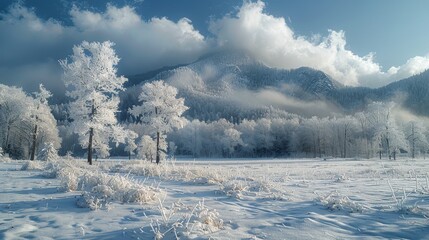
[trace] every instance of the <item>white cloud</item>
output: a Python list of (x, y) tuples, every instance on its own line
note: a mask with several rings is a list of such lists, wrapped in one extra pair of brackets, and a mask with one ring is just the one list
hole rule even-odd
[[(60, 65), (51, 68), (52, 62), (65, 58), (69, 55), (74, 44), (80, 44), (83, 40), (92, 41), (104, 41), (109, 40), (116, 43), (115, 48), (120, 58), (119, 71), (123, 74), (136, 74), (156, 69), (168, 65), (175, 65), (190, 62), (195, 60), (207, 51), (208, 45), (205, 39), (193, 26), (191, 20), (182, 17), (177, 23), (165, 18), (153, 18), (147, 21), (143, 20), (131, 6), (117, 7), (108, 4), (106, 11), (101, 13), (72, 7), (70, 14), (73, 25), (67, 26), (53, 19), (45, 20), (38, 17), (34, 11), (19, 4), (15, 4), (10, 7), (8, 11), (0, 14), (0, 67), (3, 73), (1, 82), (11, 82), (19, 84), (26, 81), (30, 82), (36, 80), (30, 75), (22, 75), (18, 70), (23, 68), (27, 72), (32, 72), (31, 67), (34, 67), (33, 71), (39, 73), (45, 72), (47, 80), (53, 78), (49, 75), (57, 73), (45, 71), (49, 69), (57, 71)], [(42, 70), (36, 68), (42, 65), (51, 67)], [(62, 81), (59, 78), (51, 81)]]
[(235, 16), (226, 16), (221, 19), (212, 21), (210, 29), (217, 38), (218, 45), (225, 48), (238, 49), (244, 50), (259, 59), (267, 65), (273, 67), (290, 69), (305, 66), (310, 67), (324, 71), (343, 84), (354, 86), (363, 85), (375, 87), (405, 77), (421, 72), (429, 67), (429, 57), (418, 57), (411, 59), (404, 65), (388, 72), (383, 72), (380, 65), (374, 61), (372, 52), (362, 58), (346, 48), (346, 41), (344, 31), (329, 30), (329, 35), (317, 42), (318, 36), (309, 38), (302, 36), (297, 36), (286, 23), (285, 19), (281, 17), (275, 17), (264, 12), (265, 5), (262, 1), (250, 2), (246, 1)]
[[(175, 22), (164, 17), (145, 20), (131, 6), (117, 7), (108, 4), (104, 13), (73, 7), (70, 12), (72, 22), (70, 26), (52, 19), (45, 20), (37, 16), (34, 9), (29, 9), (19, 4), (12, 5), (7, 12), (0, 13), (0, 63), (2, 82), (9, 82), (13, 79), (17, 79), (21, 82), (34, 81), (31, 74), (19, 75), (19, 69), (25, 69), (25, 72), (37, 72), (40, 79), (41, 73), (46, 72), (46, 79), (53, 81), (61, 81), (55, 77), (60, 68), (54, 64), (59, 59), (67, 57), (71, 52), (72, 46), (83, 41), (102, 41), (109, 40), (116, 43), (115, 48), (121, 60), (118, 70), (123, 74), (136, 74), (166, 66), (191, 62), (206, 53), (220, 48), (245, 50), (268, 66), (288, 69), (306, 66), (322, 70), (341, 82), (348, 85), (379, 86), (420, 72), (429, 67), (429, 56), (411, 58), (402, 66), (390, 68), (386, 73), (382, 71), (380, 65), (374, 61), (372, 53), (362, 57), (355, 54), (346, 48), (346, 40), (343, 31), (330, 30), (327, 36), (316, 35), (307, 37), (296, 35), (287, 24), (284, 18), (272, 16), (264, 12), (264, 2), (244, 2), (235, 16), (228, 15), (211, 23), (210, 28), (214, 39), (207, 39), (194, 27), (189, 19), (183, 18)], [(40, 66), (49, 66), (40, 71)]]
[(117, 51), (122, 60), (120, 67), (122, 71), (129, 73), (140, 73), (159, 68), (168, 65), (174, 65), (193, 61), (206, 52), (208, 47), (204, 37), (194, 28), (191, 21), (186, 18), (182, 18), (178, 22), (174, 22), (165, 18), (153, 18), (147, 21), (143, 20), (135, 11), (132, 7), (126, 6), (119, 8), (108, 4), (106, 11), (101, 13), (78, 9), (77, 7), (73, 7), (70, 13), (74, 27), (82, 39), (90, 41), (100, 41), (109, 40), (115, 42)]
[(303, 101), (293, 97), (285, 95), (273, 89), (263, 89), (258, 91), (244, 90), (236, 90), (231, 94), (226, 96), (229, 100), (240, 104), (244, 106), (252, 107), (259, 106), (272, 106), (286, 111), (292, 113), (307, 117), (317, 116), (324, 117), (337, 113), (341, 113), (340, 109), (333, 105), (325, 101)]

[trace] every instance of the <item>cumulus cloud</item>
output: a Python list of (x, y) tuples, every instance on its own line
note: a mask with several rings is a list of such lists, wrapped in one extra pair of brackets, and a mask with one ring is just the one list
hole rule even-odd
[[(116, 43), (115, 48), (121, 59), (119, 70), (121, 74), (136, 74), (156, 69), (165, 66), (185, 63), (193, 61), (207, 52), (208, 46), (206, 39), (195, 29), (189, 19), (183, 18), (176, 22), (170, 20), (166, 18), (153, 18), (149, 20), (144, 20), (130, 6), (117, 7), (108, 4), (105, 12), (98, 12), (81, 9), (74, 7), (69, 11), (72, 22), (72, 26), (67, 26), (53, 19), (43, 20), (37, 16), (34, 9), (30, 9), (18, 4), (13, 4), (7, 12), (0, 13), (0, 64), (2, 76), (2, 82), (13, 82), (19, 78), (16, 83), (38, 81), (31, 76), (25, 76), (18, 71), (25, 68), (25, 72), (32, 72), (31, 67), (38, 73), (45, 72), (47, 79), (61, 82), (60, 78), (53, 80), (51, 76), (55, 75), (59, 68), (58, 63), (53, 69), (51, 63), (67, 57), (71, 52), (73, 45), (80, 43), (84, 40), (91, 41), (104, 41), (109, 40)], [(51, 69), (51, 73), (44, 70)]]
[(165, 66), (190, 62), (196, 59), (207, 51), (208, 47), (204, 37), (193, 26), (191, 21), (186, 18), (182, 18), (178, 22), (174, 22), (166, 18), (153, 18), (147, 21), (143, 20), (135, 11), (132, 7), (126, 6), (119, 8), (108, 4), (106, 11), (101, 13), (78, 9), (76, 6), (70, 12), (73, 24), (81, 38), (90, 41), (96, 41), (109, 40), (115, 42), (118, 55), (122, 58), (121, 67), (122, 71), (129, 73), (140, 73)]
[[(48, 79), (56, 84), (61, 81), (58, 73), (60, 68), (55, 62), (70, 55), (72, 46), (83, 41), (112, 41), (116, 43), (115, 48), (120, 58), (119, 73), (128, 75), (142, 73), (162, 67), (192, 62), (208, 52), (224, 49), (243, 50), (269, 66), (288, 69), (306, 66), (324, 71), (340, 82), (353, 86), (360, 85), (376, 87), (420, 72), (429, 67), (429, 56), (420, 56), (409, 59), (404, 65), (390, 68), (387, 72), (383, 72), (381, 66), (375, 62), (372, 52), (365, 56), (359, 56), (347, 49), (344, 31), (329, 30), (327, 36), (318, 35), (308, 37), (296, 35), (282, 17), (275, 17), (265, 12), (263, 1), (253, 2), (245, 1), (235, 14), (211, 21), (210, 28), (212, 39), (203, 36), (186, 16), (176, 22), (163, 17), (159, 18), (145, 19), (129, 6), (120, 7), (109, 5), (101, 12), (73, 7), (70, 11), (71, 25), (66, 25), (54, 19), (43, 19), (37, 16), (34, 9), (30, 9), (20, 4), (14, 4), (5, 12), (0, 13), (0, 73), (2, 82), (25, 81), (31, 82), (36, 81), (31, 74), (19, 73), (23, 68), (27, 72), (37, 72), (38, 78)], [(47, 74), (44, 78), (41, 73)], [(46, 82), (48, 89), (50, 84)]]
[(403, 66), (392, 68), (387, 72), (383, 72), (380, 65), (374, 61), (372, 52), (365, 56), (359, 56), (346, 48), (346, 41), (344, 31), (329, 30), (329, 35), (325, 37), (308, 38), (296, 35), (286, 23), (285, 19), (281, 17), (275, 17), (264, 12), (265, 4), (261, 1), (256, 2), (245, 2), (235, 16), (225, 16), (224, 18), (212, 21), (210, 29), (217, 38), (218, 45), (228, 49), (240, 49), (249, 53), (270, 67), (285, 68), (290, 69), (305, 66), (310, 67), (324, 71), (343, 84), (353, 86), (362, 85), (376, 87), (398, 79), (418, 73), (428, 68), (429, 57), (418, 57), (411, 59)]

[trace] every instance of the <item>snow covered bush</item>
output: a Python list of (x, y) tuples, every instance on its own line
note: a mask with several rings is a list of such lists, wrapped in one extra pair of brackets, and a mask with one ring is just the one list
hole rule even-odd
[(228, 181), (222, 184), (221, 187), (221, 191), (225, 193), (228, 197), (229, 196), (239, 199), (242, 199), (243, 197), (244, 192), (247, 192), (249, 189), (249, 185), (247, 182), (243, 181), (235, 180), (231, 180), (233, 181)]
[[(153, 187), (144, 185), (139, 182), (124, 176), (118, 175), (112, 176), (104, 173), (98, 172), (85, 171), (83, 174), (77, 177), (77, 189), (84, 192), (81, 199), (79, 199), (78, 204), (80, 206), (88, 207), (92, 209), (97, 209), (101, 207), (107, 207), (108, 203), (112, 201), (119, 201), (123, 203), (148, 203), (156, 201), (163, 193), (160, 189)], [(74, 179), (65, 178), (64, 180), (70, 181)]]
[(175, 202), (169, 207), (165, 207), (160, 200), (158, 208), (160, 214), (160, 218), (151, 219), (151, 228), (155, 239), (179, 239), (183, 237), (192, 238), (216, 232), (223, 229), (224, 223), (219, 214), (215, 209), (211, 209), (206, 206), (203, 200), (198, 202), (194, 207), (187, 206), (180, 202)]
[(21, 170), (25, 171), (28, 170), (44, 170), (45, 166), (44, 164), (39, 161), (27, 161), (22, 165)]
[(60, 180), (60, 186), (63, 191), (83, 191), (82, 195), (77, 202), (78, 206), (84, 207), (88, 207), (94, 210), (102, 208), (108, 208), (111, 201), (118, 201), (124, 203), (149, 203), (155, 201), (164, 194), (158, 187), (147, 186), (140, 182), (125, 176), (119, 175), (110, 175), (99, 171), (97, 166), (88, 165), (83, 162), (72, 160), (65, 161), (62, 160), (54, 162), (49, 162), (44, 169), (44, 175), (48, 177), (57, 178)]
[(337, 191), (330, 193), (326, 195), (318, 195), (318, 196), (315, 200), (315, 201), (323, 206), (327, 207), (328, 209), (333, 211), (336, 210), (340, 210), (347, 211), (351, 213), (357, 212), (361, 213), (370, 209), (368, 206), (353, 201), (346, 196), (344, 196), (340, 195)]
[(11, 159), (9, 157), (5, 156), (2, 148), (0, 146), (0, 162), (10, 162)]

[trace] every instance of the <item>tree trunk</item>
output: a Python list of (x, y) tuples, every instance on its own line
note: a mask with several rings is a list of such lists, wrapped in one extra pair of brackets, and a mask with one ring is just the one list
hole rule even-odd
[(346, 156), (346, 146), (347, 142), (346, 144), (347, 140), (346, 142), (347, 138), (347, 129), (345, 126), (344, 133), (344, 141), (343, 145), (344, 149), (343, 150), (344, 156), (342, 157), (346, 158), (347, 154)]
[(6, 147), (5, 151), (6, 153), (10, 153), (10, 146), (9, 141), (10, 129), (10, 125), (8, 125), (7, 130), (5, 145)]
[[(87, 156), (88, 154), (88, 158), (87, 160), (90, 165), (92, 165), (93, 144), (93, 140), (94, 130), (91, 126), (90, 130), (89, 139), (88, 147), (88, 151)], [(92, 100), (91, 112), (90, 119), (92, 121), (94, 117), (95, 111), (95, 109), (94, 100)]]
[(411, 142), (412, 147), (411, 145), (411, 151), (412, 159), (416, 158), (415, 157), (415, 140), (416, 140), (414, 136), (415, 135), (414, 128), (414, 123), (411, 123), (411, 131), (412, 131), (410, 136), (409, 135), (407, 139), (409, 139), (410, 138), (412, 143)]
[(88, 151), (87, 156), (88, 154), (88, 158), (87, 160), (90, 165), (92, 165), (92, 155), (93, 151), (92, 150), (93, 134), (93, 128), (90, 128), (89, 140), (88, 147)]
[(159, 164), (160, 160), (160, 151), (159, 147), (160, 139), (160, 134), (161, 133), (157, 132), (157, 141), (156, 145), (157, 143), (156, 148), (156, 164)]
[(129, 160), (131, 160), (131, 151), (129, 151)]
[(38, 129), (38, 125), (36, 124), (34, 128), (32, 143), (31, 153), (30, 160), (34, 160), (35, 158), (36, 147), (37, 133)]

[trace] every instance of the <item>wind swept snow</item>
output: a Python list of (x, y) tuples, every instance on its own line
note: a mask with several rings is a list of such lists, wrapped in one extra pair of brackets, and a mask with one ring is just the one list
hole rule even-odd
[[(158, 166), (141, 161), (102, 160), (89, 167), (80, 160), (69, 159), (56, 162), (42, 162), (35, 164), (24, 161), (0, 161), (0, 238), (5, 239), (213, 239), (383, 239), (387, 238), (422, 239), (429, 237), (429, 182), (428, 177), (429, 167), (425, 160), (399, 160), (395, 161), (379, 160), (344, 159), (323, 161), (316, 159), (240, 160), (236, 159), (204, 161), (180, 160), (165, 163)], [(122, 198), (131, 192), (139, 192), (138, 198)], [(90, 205), (81, 204), (83, 200), (93, 199)]]

